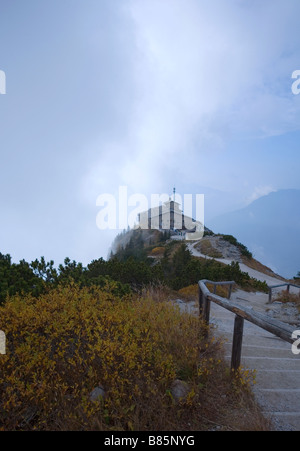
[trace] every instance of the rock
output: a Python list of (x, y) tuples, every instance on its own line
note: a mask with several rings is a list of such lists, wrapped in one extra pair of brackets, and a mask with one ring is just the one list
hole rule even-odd
[(173, 382), (170, 389), (171, 394), (175, 401), (185, 400), (190, 390), (189, 391), (189, 387), (187, 383), (181, 380), (178, 379), (174, 381)]
[(90, 393), (90, 394), (89, 398), (91, 402), (98, 402), (105, 398), (106, 394), (104, 388), (101, 386), (97, 387)]

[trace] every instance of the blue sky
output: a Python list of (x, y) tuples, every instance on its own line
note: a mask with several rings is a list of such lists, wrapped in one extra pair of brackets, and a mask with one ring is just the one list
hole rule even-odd
[(300, 5), (298, 0), (153, 0), (13, 0), (0, 0), (0, 69), (6, 72), (7, 95), (0, 95), (0, 144), (1, 166), (0, 189), (0, 252), (11, 254), (14, 261), (24, 258), (29, 261), (41, 256), (60, 264), (66, 256), (86, 264), (99, 256), (105, 257), (116, 231), (101, 231), (96, 228), (97, 197), (104, 193), (117, 193), (119, 186), (126, 185), (130, 193), (171, 193), (175, 184), (179, 193), (205, 193), (207, 201), (206, 218), (240, 207), (273, 190), (292, 188), (300, 189), (299, 165), (300, 97), (291, 92), (293, 71), (300, 69), (299, 23)]

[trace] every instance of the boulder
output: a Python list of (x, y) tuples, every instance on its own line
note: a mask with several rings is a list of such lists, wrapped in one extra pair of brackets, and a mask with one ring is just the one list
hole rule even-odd
[(190, 390), (188, 384), (181, 380), (177, 379), (175, 380), (174, 380), (170, 388), (170, 391), (175, 401), (185, 400)]
[(100, 401), (105, 398), (106, 394), (104, 388), (101, 386), (97, 387), (90, 393), (90, 394), (89, 398), (91, 402), (96, 402)]

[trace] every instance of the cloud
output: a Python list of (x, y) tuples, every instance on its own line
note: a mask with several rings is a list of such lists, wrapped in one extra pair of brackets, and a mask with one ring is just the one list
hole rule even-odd
[[(117, 144), (120, 148), (120, 161), (116, 162), (116, 169), (121, 182), (139, 190), (151, 189), (155, 182), (157, 189), (161, 180), (174, 180), (178, 174), (208, 183), (212, 173), (208, 166), (211, 156), (223, 152), (229, 140), (248, 137), (254, 139), (280, 135), (300, 128), (300, 102), (291, 93), (291, 74), (300, 56), (294, 40), (296, 36), (295, 19), (295, 11), (300, 9), (296, 1), (292, 0), (287, 4), (279, 1), (247, 2), (232, 0), (227, 2), (216, 0), (209, 2), (190, 0), (142, 1), (132, 0), (130, 11), (135, 25), (136, 53), (132, 61), (136, 87), (135, 96), (132, 100), (133, 113), (128, 124), (128, 138)], [(104, 148), (109, 149), (111, 142)]]
[(258, 186), (260, 187), (256, 187), (250, 196), (246, 199), (246, 203), (249, 204), (258, 199), (271, 193), (271, 192), (275, 192), (278, 191), (271, 186)]
[[(116, 194), (120, 185), (128, 186), (129, 191), (146, 194), (171, 191), (174, 185), (179, 188), (187, 181), (196, 187), (200, 184), (226, 191), (236, 191), (242, 200), (252, 201), (274, 190), (272, 186), (256, 179), (254, 174), (248, 173), (250, 166), (243, 167), (241, 156), (238, 169), (234, 165), (234, 160), (230, 154), (230, 142), (242, 138), (252, 140), (281, 135), (300, 128), (300, 103), (296, 97), (291, 95), (291, 75), (300, 57), (297, 45), (297, 32), (295, 12), (299, 10), (298, 3), (294, 0), (286, 4), (278, 0), (261, 2), (257, 1), (217, 0), (210, 2), (195, 0), (142, 0), (131, 0), (127, 3), (126, 18), (130, 15), (132, 28), (130, 45), (131, 51), (130, 66), (125, 69), (131, 73), (135, 83), (130, 102), (127, 98), (123, 111), (128, 108), (130, 114), (123, 116), (126, 123), (126, 133), (118, 137), (100, 137), (93, 150), (84, 152), (94, 156), (88, 169), (83, 176), (81, 185), (85, 199), (92, 204), (100, 194), (109, 193)], [(241, 182), (247, 175), (248, 187), (243, 192)], [(97, 146), (102, 153), (97, 156)], [(246, 152), (241, 146), (240, 153)]]
[[(0, 181), (2, 214), (1, 238), (7, 252), (27, 255), (38, 252), (52, 254), (75, 256), (85, 255), (86, 260), (105, 254), (111, 238), (99, 233), (96, 227), (96, 198), (103, 193), (117, 193), (120, 185), (127, 185), (129, 194), (169, 193), (175, 184), (179, 193), (198, 191), (200, 185), (229, 193), (221, 205), (225, 206), (232, 191), (244, 201), (246, 196), (254, 198), (276, 184), (274, 167), (283, 172), (278, 160), (258, 154), (257, 141), (271, 136), (278, 137), (300, 129), (300, 96), (291, 95), (292, 71), (299, 69), (298, 22), (300, 8), (298, 0), (250, 0), (163, 0), (112, 0), (77, 2), (56, 0), (42, 7), (37, 1), (26, 7), (18, 0), (18, 9), (8, 4), (0, 20), (0, 38), (8, 44), (3, 50), (1, 69), (6, 71), (9, 94), (0, 98), (2, 177)], [(263, 169), (266, 160), (271, 165), (267, 177)], [(243, 139), (250, 141), (254, 144), (243, 147)], [(18, 224), (22, 224), (22, 236), (18, 235)], [(289, 183), (290, 179), (283, 174), (284, 183)], [(187, 184), (193, 188), (184, 192)]]

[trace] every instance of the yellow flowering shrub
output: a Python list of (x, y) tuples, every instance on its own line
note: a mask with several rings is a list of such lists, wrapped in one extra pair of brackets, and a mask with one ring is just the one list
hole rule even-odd
[[(93, 287), (79, 288), (75, 283), (53, 289), (37, 299), (29, 295), (11, 297), (0, 309), (0, 328), (6, 333), (6, 355), (0, 355), (0, 430), (182, 430), (202, 427), (201, 407), (208, 404), (205, 386), (218, 384), (213, 369), (223, 378), (226, 370), (220, 365), (219, 344), (216, 340), (205, 340), (202, 333), (204, 327), (198, 318), (182, 312), (170, 302), (156, 302), (150, 298), (116, 297), (107, 289)], [(170, 389), (172, 382), (177, 379), (186, 380), (190, 388), (187, 398), (178, 403), (174, 401)], [(95, 401), (91, 400), (90, 395), (96, 387), (102, 386), (106, 395)]]
[(149, 255), (156, 256), (162, 256), (164, 254), (165, 250), (165, 248), (163, 247), (156, 247), (151, 250), (151, 254)]

